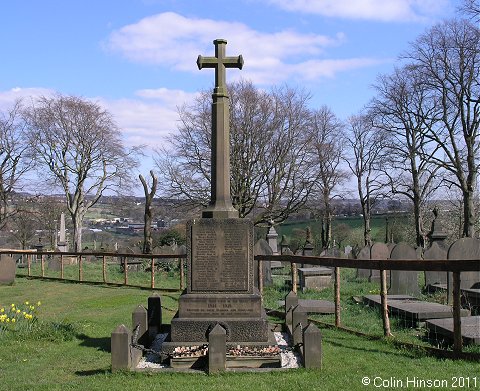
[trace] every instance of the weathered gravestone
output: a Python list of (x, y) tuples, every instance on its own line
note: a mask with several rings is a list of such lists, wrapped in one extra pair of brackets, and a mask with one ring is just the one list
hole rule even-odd
[[(425, 285), (428, 289), (432, 289), (436, 287), (445, 286), (447, 285), (447, 272), (435, 271), (425, 271)], [(447, 251), (443, 248), (436, 242), (433, 242), (429, 248), (424, 251), (423, 258), (426, 260), (447, 260)]]
[[(420, 294), (420, 291), (418, 281), (418, 271), (394, 270), (390, 270), (390, 287), (387, 294), (403, 294), (415, 296)], [(416, 250), (406, 243), (403, 242), (396, 245), (393, 249), (390, 255), (390, 260), (394, 261), (397, 260), (413, 260), (417, 259)]]
[(219, 324), (225, 329), (226, 343), (237, 345), (253, 343), (267, 346), (275, 343), (270, 337), (268, 322), (259, 292), (254, 283), (253, 223), (246, 219), (240, 219), (231, 202), (230, 191), (229, 100), (226, 87), (225, 76), (226, 68), (243, 68), (243, 57), (225, 57), (226, 40), (218, 39), (214, 41), (215, 57), (198, 57), (197, 64), (199, 68), (215, 68), (215, 87), (213, 92), (212, 117), (211, 194), (209, 206), (202, 212), (202, 218), (192, 220), (187, 223), (187, 258), (188, 280), (187, 289), (179, 299), (179, 309), (171, 323), (170, 342), (164, 344), (165, 351), (180, 345), (200, 344), (206, 342), (211, 331)]
[[(359, 252), (356, 257), (356, 259), (361, 260), (369, 260), (370, 258), (370, 246), (364, 246)], [(371, 270), (369, 269), (358, 268), (357, 271), (357, 278), (362, 279), (366, 279), (370, 278)]]
[[(370, 251), (371, 255), (370, 256), (372, 260), (384, 260), (389, 259), (390, 254), (390, 250), (386, 244), (382, 243), (374, 243), (371, 247)], [(369, 281), (372, 282), (380, 282), (380, 270), (372, 269), (370, 274)]]
[(16, 266), (15, 260), (11, 257), (3, 253), (0, 257), (0, 285), (8, 285), (13, 284), (14, 280), (15, 280)]
[[(475, 238), (461, 238), (454, 242), (450, 247), (448, 251), (448, 260), (459, 260), (480, 259), (480, 240)], [(480, 271), (471, 271), (467, 272), (461, 272), (460, 277), (461, 281), (460, 286), (461, 289), (480, 289)], [(453, 293), (453, 279), (451, 272), (448, 281), (448, 291)]]
[[(258, 266), (259, 262), (262, 268), (263, 280), (263, 285), (271, 285), (273, 281), (272, 282), (271, 262), (267, 261), (255, 261), (254, 263), (255, 267), (254, 274), (254, 279), (257, 289), (259, 280), (258, 275), (259, 268)], [(255, 243), (254, 250), (254, 255), (272, 255), (272, 250), (268, 243), (265, 239), (260, 239)]]
[(66, 240), (66, 234), (65, 219), (65, 215), (63, 212), (61, 213), (60, 224), (59, 239), (57, 245), (59, 251), (63, 252), (67, 252), (68, 250), (68, 244)]

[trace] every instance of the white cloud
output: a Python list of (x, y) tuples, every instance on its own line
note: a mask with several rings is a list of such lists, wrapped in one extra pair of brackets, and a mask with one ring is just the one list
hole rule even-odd
[[(97, 102), (111, 113), (121, 130), (124, 139), (127, 145), (145, 145), (151, 149), (165, 144), (165, 137), (170, 133), (175, 132), (178, 118), (177, 107), (191, 101), (195, 95), (181, 90), (169, 90), (165, 88), (135, 91), (135, 95), (139, 98), (127, 99), (105, 99), (101, 97), (87, 98), (92, 101)], [(52, 96), (56, 91), (44, 88), (14, 88), (6, 91), (0, 91), (0, 110), (7, 110), (16, 99), (23, 98), (26, 105), (40, 96)]]
[(35, 99), (36, 97), (43, 96), (48, 96), (53, 94), (52, 90), (44, 88), (34, 88), (32, 87), (28, 88), (24, 88), (16, 87), (9, 90), (4, 91), (0, 91), (0, 110), (6, 110), (12, 107), (12, 105), (16, 100), (21, 99), (27, 104), (29, 103), (31, 98)]
[[(217, 21), (209, 19), (189, 18), (172, 12), (168, 12), (147, 17), (134, 24), (128, 25), (112, 33), (109, 38), (106, 47), (121, 54), (132, 61), (168, 67), (181, 71), (198, 72), (195, 62), (198, 55), (211, 56), (213, 51), (212, 37), (222, 38), (234, 35), (235, 39), (227, 45), (227, 55), (233, 56), (241, 53), (246, 60), (245, 66), (241, 72), (230, 71), (229, 80), (235, 80), (242, 77), (259, 84), (270, 84), (284, 81), (288, 78), (313, 79), (316, 74), (318, 79), (326, 74), (331, 78), (336, 72), (346, 69), (341, 67), (337, 69), (330, 66), (326, 72), (325, 64), (330, 63), (349, 61), (351, 65), (368, 66), (375, 64), (375, 60), (359, 62), (354, 59), (338, 60), (321, 60), (327, 47), (342, 45), (346, 36), (341, 32), (333, 36), (314, 34), (305, 34), (290, 30), (268, 33), (256, 31), (241, 23)], [(316, 70), (310, 67), (321, 67)]]
[(449, 0), (344, 0), (268, 0), (273, 4), (287, 11), (321, 15), (329, 17), (337, 17), (351, 19), (375, 20), (387, 22), (394, 21), (422, 21), (437, 16), (445, 11), (449, 4)]

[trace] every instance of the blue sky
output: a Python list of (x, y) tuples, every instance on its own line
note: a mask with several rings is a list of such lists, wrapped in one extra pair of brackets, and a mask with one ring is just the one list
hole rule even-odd
[[(242, 71), (232, 69), (227, 72), (227, 80), (251, 79), (258, 88), (267, 88), (284, 83), (306, 89), (312, 96), (310, 103), (313, 108), (326, 104), (342, 119), (358, 112), (373, 95), (371, 86), (378, 74), (390, 72), (398, 61), (398, 57), (416, 37), (433, 24), (453, 15), (459, 0), (158, 0), (11, 0), (0, 2), (0, 64), (0, 109), (6, 109), (16, 98), (50, 94), (55, 91), (65, 94), (79, 95), (99, 102), (112, 112), (123, 132), (126, 143), (130, 145), (146, 144), (150, 149), (163, 144), (165, 135), (175, 131), (177, 116), (176, 107), (190, 100), (198, 90), (213, 88), (214, 70), (198, 70), (196, 64), (198, 54), (213, 55), (213, 39), (222, 38), (228, 40), (227, 55), (243, 55), (245, 63)], [(142, 170), (150, 170), (148, 158)]]

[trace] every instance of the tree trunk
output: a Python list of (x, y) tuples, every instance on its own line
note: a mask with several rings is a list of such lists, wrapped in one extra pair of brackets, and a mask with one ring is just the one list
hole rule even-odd
[(73, 232), (73, 251), (76, 252), (81, 252), (82, 250), (82, 226), (83, 220), (81, 216), (77, 213), (76, 214), (72, 214)]
[(153, 171), (150, 171), (150, 175), (152, 176), (152, 186), (150, 191), (149, 191), (147, 183), (144, 177), (140, 173), (139, 178), (143, 186), (145, 197), (144, 223), (144, 237), (143, 248), (142, 252), (145, 254), (151, 254), (153, 249), (153, 241), (151, 233), (151, 226), (153, 218), (152, 213), (152, 204), (153, 200), (157, 187), (158, 180)]
[(364, 213), (363, 219), (364, 221), (364, 239), (365, 245), (366, 245), (370, 246), (372, 243), (371, 234), (370, 219), (370, 215), (368, 215)]
[(463, 237), (474, 237), (475, 233), (475, 227), (474, 225), (475, 219), (474, 192), (469, 189), (463, 192), (464, 203), (463, 201), (464, 210), (463, 233)]

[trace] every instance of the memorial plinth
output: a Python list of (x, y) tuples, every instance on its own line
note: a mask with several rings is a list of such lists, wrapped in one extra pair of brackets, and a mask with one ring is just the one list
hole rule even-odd
[(218, 324), (225, 330), (227, 346), (249, 346), (262, 347), (277, 345), (273, 334), (270, 330), (260, 294), (254, 283), (253, 222), (238, 218), (238, 211), (232, 206), (230, 190), (229, 101), (225, 78), (226, 68), (243, 68), (243, 56), (225, 57), (226, 40), (218, 39), (214, 41), (215, 49), (215, 57), (198, 57), (197, 64), (199, 69), (208, 68), (215, 68), (215, 86), (212, 97), (211, 193), (209, 206), (202, 212), (202, 218), (191, 220), (187, 225), (187, 259), (188, 277), (187, 288), (179, 299), (179, 310), (172, 320), (169, 340), (162, 345), (164, 352), (168, 353), (178, 346), (195, 346), (208, 342), (210, 333)]
[(206, 342), (210, 330), (218, 323), (226, 329), (228, 342), (269, 342), (268, 324), (260, 295), (254, 286), (253, 275), (253, 225), (251, 221), (240, 219), (207, 219), (203, 218), (190, 221), (187, 226), (187, 256), (189, 276), (186, 290), (179, 299), (179, 309), (171, 324), (171, 342)]

